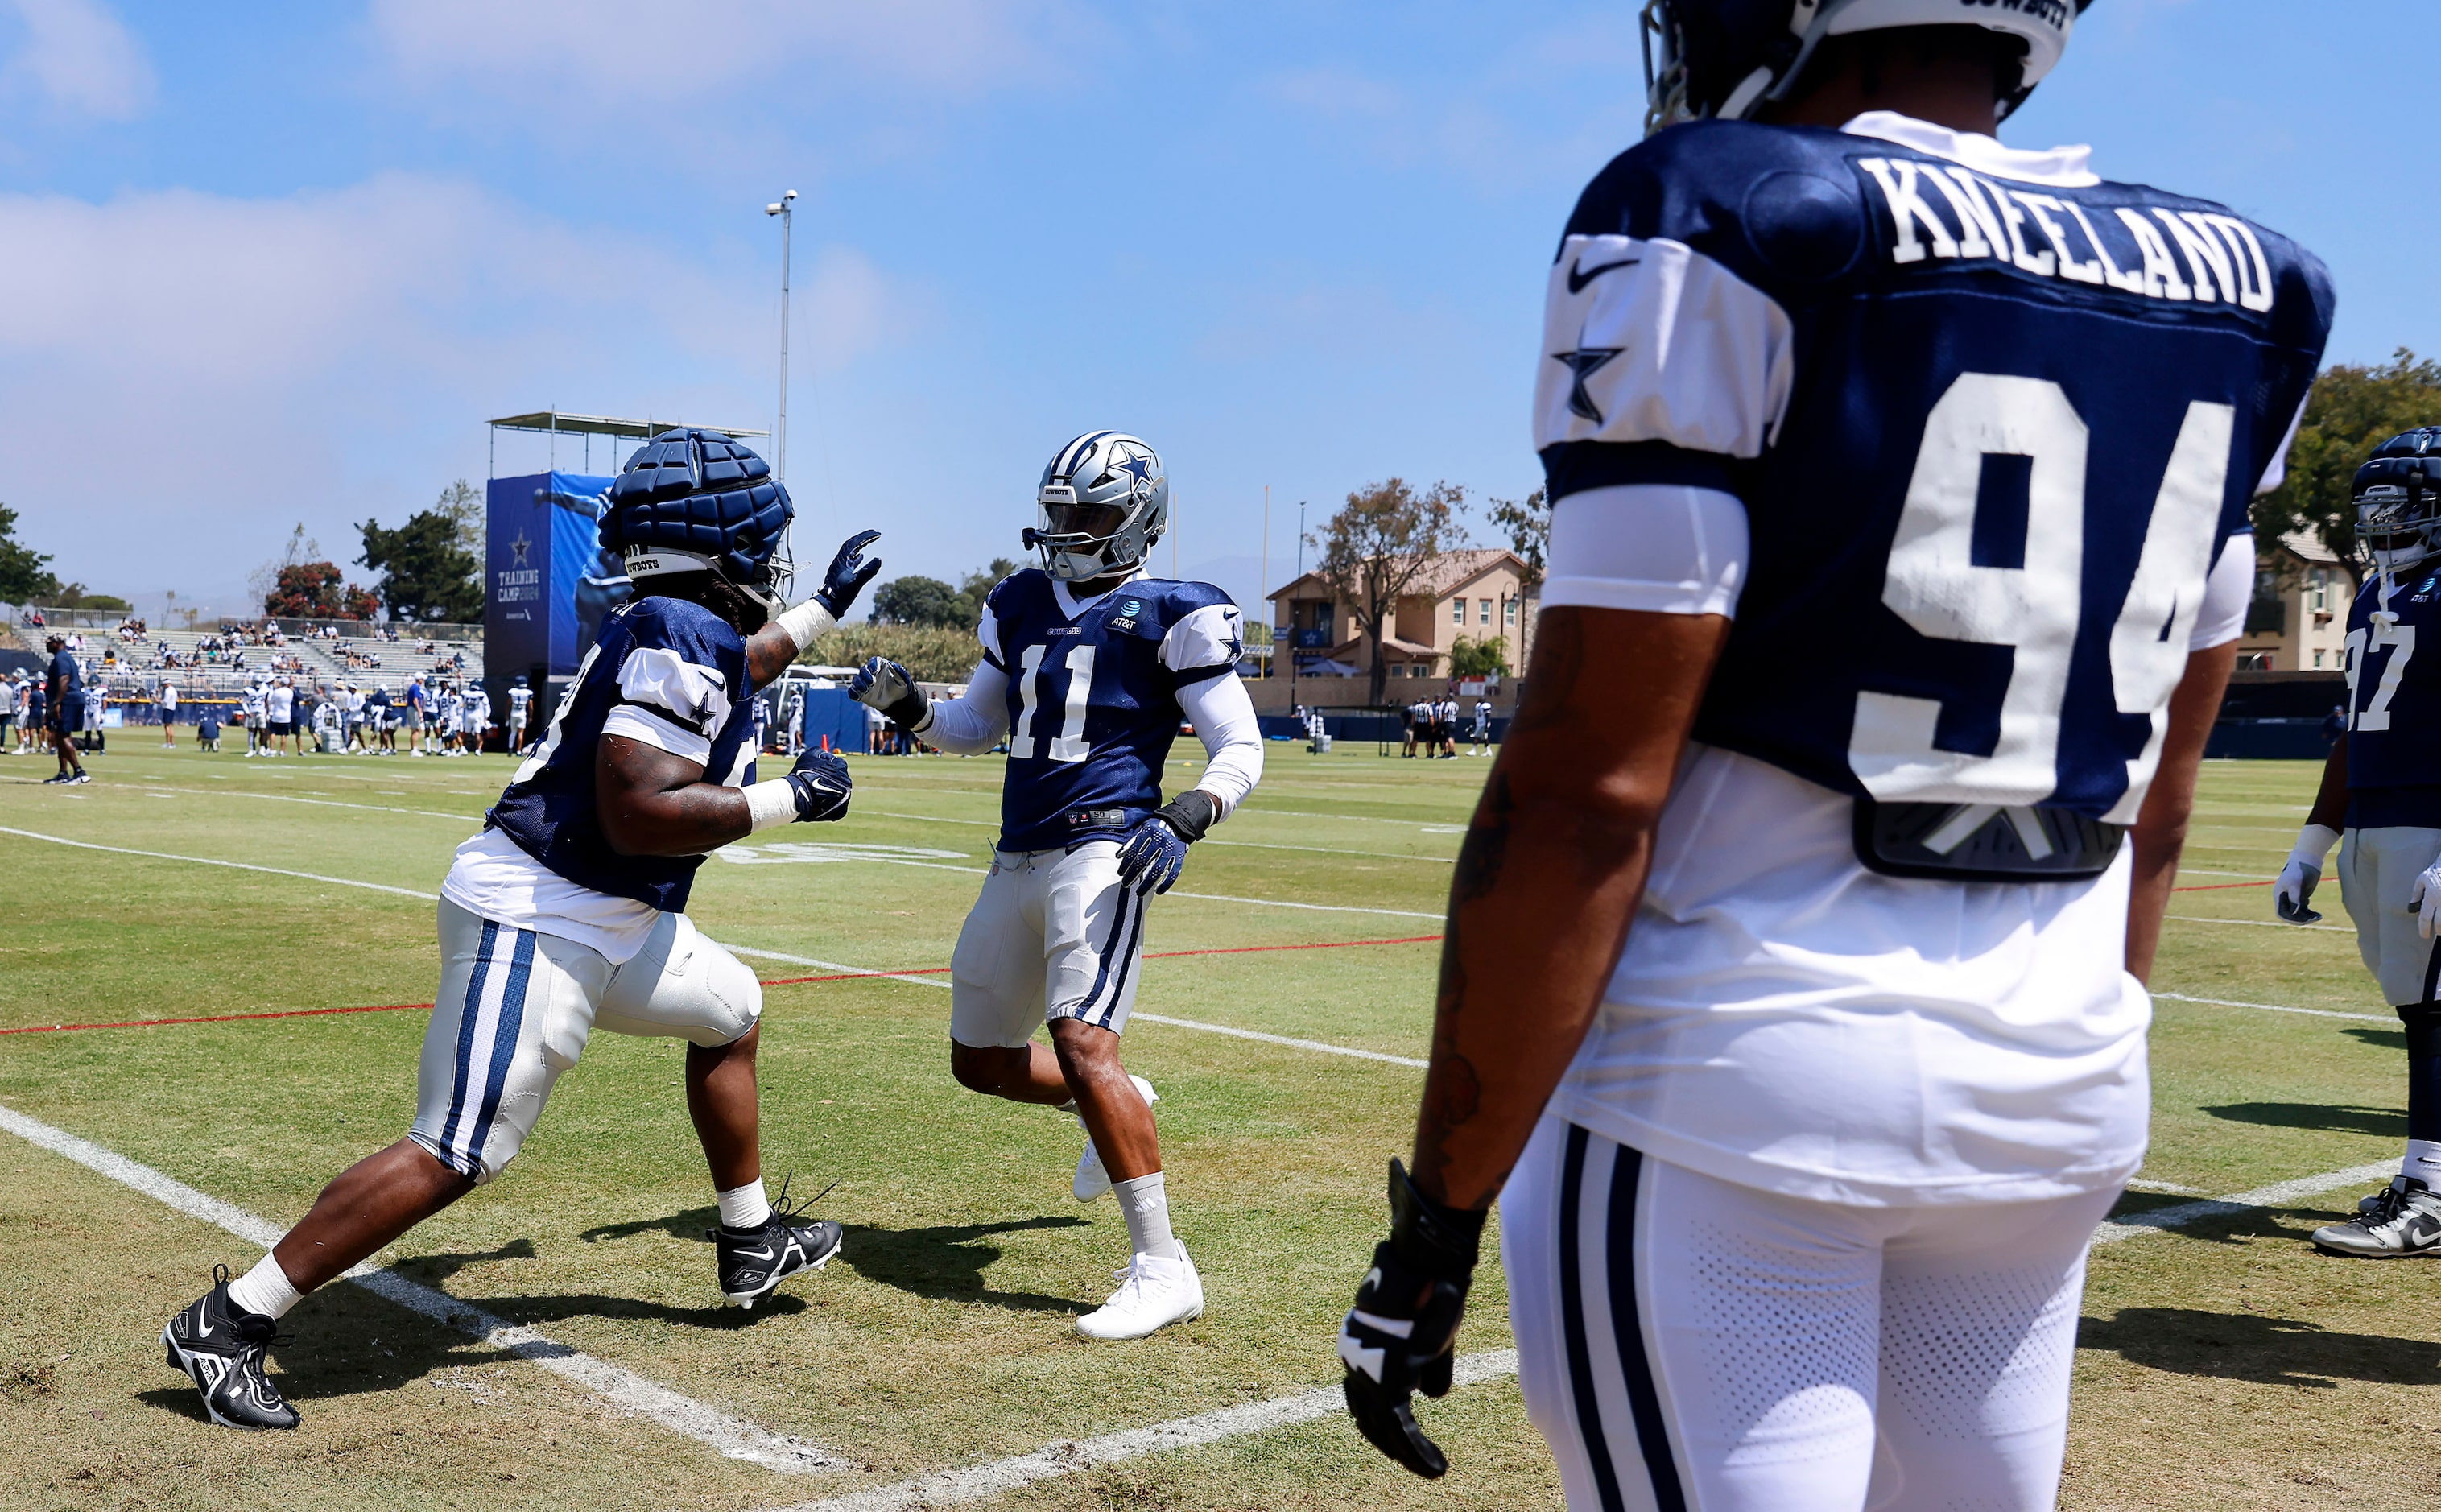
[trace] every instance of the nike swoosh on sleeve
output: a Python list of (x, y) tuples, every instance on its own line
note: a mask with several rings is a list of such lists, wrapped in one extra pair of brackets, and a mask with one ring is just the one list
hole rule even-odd
[(1594, 279), (1610, 271), (1641, 263), (1641, 259), (1628, 259), (1600, 265), (1590, 271), (1582, 270), (1581, 258), (1573, 262), (1566, 278), (1568, 292), (1572, 295), (1582, 293)]

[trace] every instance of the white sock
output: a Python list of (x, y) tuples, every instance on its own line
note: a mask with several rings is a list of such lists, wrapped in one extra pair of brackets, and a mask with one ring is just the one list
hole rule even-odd
[(245, 1311), (260, 1314), (278, 1320), (303, 1299), (302, 1294), (293, 1285), (271, 1253), (267, 1254), (245, 1274), (229, 1283), (228, 1293), (231, 1304)]
[(2441, 1191), (2441, 1141), (2410, 1140), (2406, 1143), (2406, 1150), (2402, 1164), (2402, 1174), (2423, 1181), (2435, 1191)]
[(1171, 1233), (1164, 1174), (1157, 1172), (1150, 1175), (1113, 1182), (1113, 1191), (1130, 1228), (1133, 1252), (1166, 1258), (1178, 1258), (1183, 1252)]
[(717, 1192), (716, 1198), (723, 1226), (735, 1230), (759, 1230), (769, 1220), (770, 1209), (763, 1182), (759, 1179), (730, 1190)]

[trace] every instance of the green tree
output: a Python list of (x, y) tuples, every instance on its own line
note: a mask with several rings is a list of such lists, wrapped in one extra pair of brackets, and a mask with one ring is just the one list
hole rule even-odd
[(1450, 655), (1450, 673), (1454, 677), (1506, 676), (1510, 672), (1505, 639), (1497, 636), (1472, 638), (1462, 635), (1454, 641)]
[(1526, 563), (1527, 570), (1522, 576), (1523, 585), (1529, 592), (1541, 583), (1545, 572), (1551, 515), (1545, 490), (1539, 487), (1519, 500), (1492, 499), (1487, 513), (1491, 522), (1504, 532), (1510, 549)]
[(800, 659), (806, 664), (853, 667), (877, 655), (897, 661), (920, 681), (963, 683), (969, 677), (981, 653), (971, 630), (946, 627), (860, 622), (843, 625), (819, 638)]
[(473, 623), (482, 621), (485, 601), (478, 558), (463, 548), (457, 520), (438, 509), (416, 513), (393, 530), (369, 519), (359, 526), (365, 550), (357, 561), (381, 575), (377, 594), (394, 618), (407, 621)]
[(37, 553), (15, 538), (18, 514), (12, 508), (0, 504), (0, 602), (21, 604), (56, 594), (62, 589), (58, 577), (48, 570), (51, 555)]
[(963, 627), (972, 629), (980, 625), (985, 601), (993, 587), (1019, 570), (1018, 563), (1005, 558), (995, 558), (986, 566), (967, 574), (961, 582), (958, 594), (964, 605)]
[(2378, 443), (2404, 430), (2441, 423), (2441, 363), (2420, 359), (2402, 347), (2384, 367), (2334, 365), (2318, 377), (2289, 455), (2283, 485), (2253, 502), (2251, 519), (2266, 549), (2287, 533), (2303, 532), (2335, 551), (2353, 579), (2361, 580), (2361, 568), (2355, 556), (2353, 474)]
[(1369, 646), (1371, 704), (1382, 703), (1387, 669), (1382, 656), (1382, 640), (1395, 624), (1399, 603), (1442, 555), (1459, 544), (1463, 488), (1440, 481), (1420, 495), (1396, 477), (1349, 494), (1344, 506), (1310, 541), (1322, 555), (1315, 571), (1338, 602), (1346, 603)]
[(920, 575), (908, 575), (878, 585), (874, 593), (872, 620), (880, 624), (947, 628), (971, 628), (965, 617), (965, 603), (958, 590), (941, 580)]
[(487, 552), (487, 513), (484, 495), (474, 488), (468, 480), (461, 478), (442, 489), (433, 510), (449, 517), (456, 531), (459, 548), (480, 564)]

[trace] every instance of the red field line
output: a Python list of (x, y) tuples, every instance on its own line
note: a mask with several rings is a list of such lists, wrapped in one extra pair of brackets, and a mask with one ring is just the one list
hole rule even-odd
[[(147, 1020), (25, 1026), (0, 1029), (0, 1035), (183, 1025), (428, 1009), (430, 1002), (262, 1012)], [(1388, 939), (1210, 948), (1148, 954), (1144, 959), (1166, 959), (1224, 954), (1358, 947), (1438, 942), (1440, 935)], [(870, 971), (780, 979), (762, 980), (764, 987), (944, 973), (950, 968), (945, 966), (895, 971)]]
[(2179, 887), (2174, 887), (2170, 891), (2179, 892), (2251, 888), (2274, 885), (2275, 879), (2267, 879), (2260, 881), (2256, 881)]

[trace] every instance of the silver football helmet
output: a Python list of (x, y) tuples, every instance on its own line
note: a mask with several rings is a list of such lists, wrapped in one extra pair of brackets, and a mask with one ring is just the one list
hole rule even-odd
[(1055, 578), (1075, 583), (1137, 568), (1166, 529), (1169, 495), (1162, 460), (1150, 445), (1135, 436), (1110, 429), (1082, 434), (1060, 448), (1046, 467), (1038, 489), (1038, 526), (1024, 531), (1023, 545), (1040, 551), (1044, 569)]

